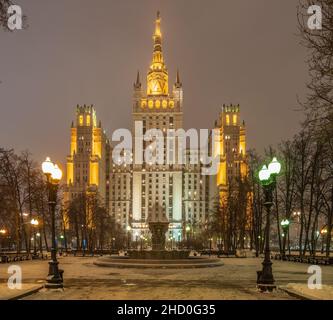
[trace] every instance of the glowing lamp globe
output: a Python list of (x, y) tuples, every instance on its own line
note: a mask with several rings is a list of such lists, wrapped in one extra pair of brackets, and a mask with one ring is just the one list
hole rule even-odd
[(55, 164), (52, 172), (52, 179), (55, 181), (60, 181), (62, 177), (62, 172), (60, 168), (59, 169), (58, 165)]
[(278, 161), (276, 157), (274, 157), (272, 161), (269, 165), (268, 169), (271, 175), (272, 174), (276, 174), (276, 175), (280, 173), (281, 169), (281, 165)]
[(42, 170), (44, 174), (48, 175), (52, 175), (54, 167), (54, 165), (51, 161), (49, 157), (47, 157), (45, 161), (42, 164)]
[(32, 224), (30, 225), (34, 225), (37, 226), (39, 224), (38, 220), (34, 219), (32, 219), (30, 223)]
[(281, 222), (281, 226), (284, 227), (285, 225), (285, 227), (289, 226), (290, 222), (288, 219), (283, 219)]
[(259, 172), (259, 180), (263, 182), (264, 181), (265, 181), (269, 180), (270, 176), (270, 172), (265, 164)]

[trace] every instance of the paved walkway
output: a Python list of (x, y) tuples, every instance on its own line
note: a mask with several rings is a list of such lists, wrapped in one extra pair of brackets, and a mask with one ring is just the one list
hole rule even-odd
[(26, 296), (38, 291), (43, 287), (43, 283), (37, 284), (33, 284), (28, 283), (26, 284), (22, 284), (22, 285), (21, 289), (9, 289), (7, 283), (1, 283), (0, 286), (0, 300), (11, 300)]
[[(88, 299), (128, 300), (165, 299), (216, 299), (220, 300), (241, 299), (246, 300), (295, 299), (280, 289), (272, 293), (259, 293), (256, 288), (256, 271), (261, 269), (261, 259), (251, 258), (242, 259), (232, 258), (223, 258), (224, 266), (205, 269), (160, 270), (104, 268), (96, 266), (92, 262), (97, 258), (85, 257), (64, 257), (59, 259), (61, 268), (64, 269), (65, 290), (54, 292), (43, 289), (36, 293), (24, 298), (37, 300), (52, 299)], [(304, 264), (279, 261), (274, 261), (273, 266), (274, 275), (278, 286), (285, 286), (291, 283), (306, 285), (308, 277), (307, 271), (308, 265)], [(48, 268), (47, 261), (26, 261), (17, 263), (22, 269), (24, 284), (39, 285), (41, 280), (45, 279)], [(323, 285), (333, 285), (333, 266), (323, 266)], [(8, 265), (2, 264), (0, 268), (0, 279), (2, 283), (6, 282)], [(4, 298), (6, 294), (0, 290), (0, 296)]]
[(329, 285), (322, 285), (321, 289), (310, 289), (307, 284), (297, 283), (290, 283), (286, 286), (281, 287), (287, 292), (297, 297), (302, 297), (302, 299), (313, 300), (333, 300), (333, 286)]

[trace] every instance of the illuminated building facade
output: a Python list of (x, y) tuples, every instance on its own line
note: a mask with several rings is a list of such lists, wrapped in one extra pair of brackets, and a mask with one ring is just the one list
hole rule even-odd
[(219, 135), (215, 139), (215, 155), (219, 156), (220, 162), (218, 173), (216, 177), (216, 184), (221, 192), (225, 191), (230, 181), (239, 177), (243, 178), (247, 176), (246, 151), (246, 146), (245, 123), (240, 120), (240, 105), (223, 105), (219, 118), (215, 125), (215, 129), (219, 131)]
[[(183, 168), (183, 217), (185, 228), (190, 227), (192, 232), (200, 231), (207, 226), (210, 212), (209, 203), (210, 205), (210, 182), (211, 176), (207, 175), (202, 175), (202, 169), (203, 167), (200, 161), (201, 156), (199, 150), (192, 150), (188, 148), (186, 151), (186, 156), (187, 158), (186, 163)], [(190, 161), (190, 157), (194, 157), (195, 161)]]
[[(151, 215), (157, 215), (165, 214), (170, 223), (169, 227), (170, 237), (178, 238), (178, 234), (182, 232), (182, 200), (183, 170), (182, 165), (174, 164), (167, 164), (167, 158), (166, 151), (163, 152), (164, 164), (154, 164), (146, 163), (138, 164), (137, 154), (134, 152), (132, 205), (133, 215), (131, 221), (131, 226), (133, 230), (133, 237), (137, 237), (149, 231), (146, 224), (147, 218)], [(172, 129), (176, 130), (183, 127), (183, 90), (178, 71), (175, 84), (173, 85), (173, 89), (170, 93), (168, 84), (169, 78), (167, 68), (165, 64), (162, 49), (161, 19), (159, 13), (155, 23), (155, 32), (153, 36), (153, 58), (147, 76), (147, 87), (145, 93), (142, 87), (139, 74), (134, 85), (134, 96), (132, 116), (133, 116), (133, 128), (134, 140), (133, 147), (135, 151), (137, 141), (150, 129), (160, 129), (165, 133), (167, 129)], [(135, 132), (135, 122), (142, 122), (143, 126), (143, 132)], [(144, 151), (153, 141), (144, 141), (143, 149)], [(166, 138), (165, 140), (164, 150), (166, 150)]]
[[(157, 216), (166, 215), (169, 221), (169, 238), (179, 241), (185, 237), (186, 226), (199, 231), (207, 225), (211, 208), (212, 199), (217, 192), (221, 200), (225, 199), (230, 181), (239, 177), (243, 178), (247, 175), (245, 129), (245, 125), (240, 121), (240, 106), (224, 106), (215, 127), (219, 133), (215, 139), (215, 156), (221, 158), (217, 176), (203, 176), (200, 151), (184, 147), (186, 160), (184, 164), (170, 164), (166, 136), (167, 130), (183, 130), (183, 88), (178, 70), (175, 82), (170, 91), (168, 70), (165, 63), (162, 48), (161, 18), (158, 12), (153, 39), (153, 57), (147, 73), (145, 89), (142, 85), (139, 72), (134, 83), (132, 115), (133, 122), (132, 133), (132, 149), (123, 151), (131, 155), (132, 164), (119, 163), (111, 157), (111, 146), (99, 122), (97, 126), (96, 113), (93, 106), (77, 106), (76, 122), (71, 129), (71, 152), (67, 159), (67, 183), (65, 191), (65, 201), (71, 201), (78, 193), (96, 191), (104, 200), (107, 208), (114, 221), (127, 231), (130, 226), (132, 239), (137, 240), (148, 235), (147, 219), (153, 215)], [(163, 156), (163, 164), (145, 162), (145, 152), (154, 142), (154, 137), (148, 141), (143, 136), (151, 129), (160, 129), (164, 135), (164, 150), (162, 156), (156, 148), (156, 157)], [(178, 159), (178, 141), (175, 141), (174, 158)], [(136, 152), (138, 143), (142, 143), (142, 155)], [(193, 156), (197, 158), (197, 163), (190, 163), (189, 158)], [(141, 131), (137, 129), (136, 123), (142, 123)]]
[(229, 225), (230, 213), (226, 209), (230, 204), (229, 199), (237, 194), (238, 199), (241, 203), (238, 207), (243, 209), (238, 212), (244, 219), (240, 225), (245, 224), (245, 232), (250, 232), (251, 226), (252, 208), (251, 210), (252, 193), (248, 187), (247, 182), (248, 170), (246, 150), (246, 140), (245, 123), (240, 120), (240, 105), (223, 105), (218, 121), (215, 124), (215, 129), (218, 133), (215, 138), (215, 156), (219, 156), (220, 162), (217, 175), (212, 177), (211, 193), (213, 197), (218, 196), (221, 208), (222, 216), (224, 220), (225, 226)]
[[(132, 216), (132, 165), (120, 164), (111, 160), (110, 169), (110, 173), (109, 194), (110, 204), (109, 211), (115, 222), (125, 230), (131, 224)], [(127, 150), (128, 153), (132, 153), (132, 150)]]
[(80, 106), (78, 105), (76, 109), (76, 121), (72, 122), (71, 133), (70, 154), (67, 158), (67, 167), (66, 184), (64, 192), (64, 202), (67, 203), (79, 195), (79, 194), (93, 192), (97, 193), (103, 203), (108, 207), (109, 203), (109, 165), (108, 165), (110, 154), (110, 145), (105, 133), (101, 126), (101, 122), (97, 122), (96, 112), (93, 106)]

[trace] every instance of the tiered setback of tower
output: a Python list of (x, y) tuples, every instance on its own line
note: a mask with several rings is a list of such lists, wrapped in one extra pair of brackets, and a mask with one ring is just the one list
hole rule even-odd
[(96, 112), (93, 105), (87, 106), (81, 106), (77, 105), (76, 110), (76, 121), (72, 122), (71, 131), (71, 135), (70, 154), (67, 158), (67, 165), (66, 186), (64, 192), (64, 201), (67, 203), (80, 194), (88, 192), (97, 192), (102, 195), (102, 199), (108, 206), (107, 187), (107, 181), (109, 173), (109, 166), (110, 144), (104, 130), (102, 129), (101, 122), (97, 123)]
[[(219, 157), (221, 162), (216, 176), (203, 176), (201, 172), (200, 154), (198, 154), (198, 164), (167, 164), (165, 151), (163, 165), (145, 163), (137, 164), (136, 154), (131, 150), (127, 150), (133, 157), (133, 165), (113, 163), (111, 155), (112, 149), (99, 121), (98, 125), (94, 106), (77, 106), (76, 120), (71, 129), (71, 151), (67, 159), (67, 182), (64, 199), (66, 203), (82, 192), (98, 192), (115, 221), (125, 230), (130, 226), (133, 240), (139, 241), (141, 237), (146, 237), (148, 233), (147, 217), (164, 213), (169, 220), (169, 240), (180, 241), (185, 237), (188, 230), (192, 233), (207, 226), (215, 195), (220, 195), (222, 200), (231, 179), (247, 176), (245, 133), (245, 126), (240, 120), (240, 106), (224, 106), (215, 127), (219, 132), (214, 142), (215, 156)], [(133, 115), (133, 151), (138, 140), (148, 129), (159, 129), (165, 132), (169, 129), (183, 129), (183, 89), (178, 70), (176, 80), (170, 93), (169, 90), (169, 77), (162, 50), (161, 18), (159, 13), (155, 23), (155, 31), (153, 37), (153, 58), (147, 74), (146, 90), (143, 90), (139, 72), (134, 87), (132, 117)], [(141, 121), (143, 125), (143, 133), (135, 132), (135, 121)], [(143, 150), (150, 143), (144, 141)], [(189, 157), (190, 150), (186, 150), (186, 157)], [(175, 149), (177, 159), (178, 145)], [(164, 147), (166, 151), (166, 138)]]

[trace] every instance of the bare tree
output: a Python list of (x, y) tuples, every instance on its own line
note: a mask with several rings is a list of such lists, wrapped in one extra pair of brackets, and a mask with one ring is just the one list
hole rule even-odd
[[(277, 189), (277, 205), (282, 207), (279, 211), (281, 211), (284, 213), (284, 217), (290, 221), (292, 217), (292, 213), (295, 208), (295, 199), (296, 195), (295, 184), (296, 180), (295, 173), (296, 158), (295, 157), (295, 150), (293, 141), (283, 141), (279, 146), (279, 152), (278, 156), (282, 164), (282, 169), (280, 177), (278, 180)], [(289, 229), (287, 234), (283, 238), (281, 244), (281, 239), (279, 236), (280, 250), (281, 254), (285, 255), (287, 239), (288, 237), (288, 248), (290, 251), (289, 233)], [(277, 218), (278, 230), (280, 230), (280, 220), (281, 219)]]
[(258, 176), (258, 173), (261, 168), (260, 166), (262, 161), (258, 154), (257, 154), (255, 150), (250, 150), (248, 153), (249, 175), (249, 179), (252, 193), (251, 205), (252, 211), (252, 225), (251, 242), (254, 247), (257, 258), (263, 251), (263, 209), (262, 192), (261, 187)]
[[(312, 134), (313, 138), (316, 142), (321, 154), (316, 156), (320, 160), (324, 154), (326, 159), (320, 163), (326, 167), (322, 168), (315, 163), (312, 169), (311, 180), (310, 203), (311, 206), (315, 205), (315, 215), (312, 223), (313, 227), (322, 209), (323, 213), (326, 217), (327, 223), (326, 254), (329, 255), (331, 240), (333, 212), (333, 170), (332, 166), (333, 160), (333, 0), (300, 0), (298, 12), (299, 29), (301, 38), (302, 45), (308, 48), (310, 54), (307, 62), (309, 67), (310, 77), (310, 81), (307, 85), (309, 93), (302, 105), (306, 110), (307, 120), (304, 125)], [(308, 21), (307, 8), (313, 4), (321, 6), (322, 18), (322, 30), (311, 30), (308, 26)], [(307, 233), (309, 230), (310, 219), (305, 227)], [(311, 237), (313, 240), (313, 231)]]
[[(309, 123), (316, 125), (319, 121), (320, 123), (330, 121), (327, 117), (332, 113), (333, 99), (333, 0), (300, 0), (298, 11), (299, 30), (302, 41), (302, 45), (309, 49), (310, 55), (307, 61), (309, 69), (311, 81), (307, 84), (309, 91), (306, 102), (303, 105), (307, 112)], [(322, 11), (322, 30), (311, 30), (308, 26), (308, 22), (309, 16), (307, 12), (308, 8), (314, 4), (320, 6)]]

